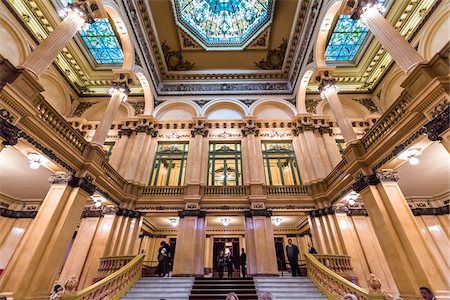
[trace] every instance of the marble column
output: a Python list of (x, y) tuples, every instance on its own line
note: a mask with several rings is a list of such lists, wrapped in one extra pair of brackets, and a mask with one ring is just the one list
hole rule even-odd
[(92, 243), (99, 226), (101, 223), (102, 211), (95, 212), (89, 212), (89, 214), (84, 214), (79, 227), (76, 237), (62, 271), (58, 280), (59, 284), (63, 285), (71, 276), (75, 276), (79, 279), (81, 278), (81, 274), (85, 266), (85, 262), (87, 261), (88, 255), (92, 247)]
[(97, 1), (91, 0), (83, 1), (77, 0), (72, 3), (70, 3), (67, 8), (67, 15), (63, 21), (48, 35), (46, 39), (42, 41), (26, 59), (22, 65), (25, 68), (29, 70), (38, 77), (42, 75), (54, 61), (58, 55), (74, 36), (82, 26), (83, 24), (88, 23), (92, 24), (95, 23), (95, 18), (102, 16)]
[(245, 236), (247, 256), (247, 270), (248, 276), (277, 276), (278, 272), (277, 259), (275, 249), (273, 226), (271, 219), (271, 212), (264, 209), (265, 210), (251, 210), (245, 213)]
[(402, 193), (397, 183), (398, 177), (394, 172), (383, 172), (361, 177), (353, 186), (354, 190), (359, 193), (365, 205), (374, 230), (377, 236), (401, 296), (407, 299), (422, 299), (417, 287), (424, 286), (429, 287), (437, 298), (441, 296), (448, 295), (450, 290), (445, 275), (433, 256)]
[(133, 130), (129, 128), (124, 128), (119, 130), (118, 134), (119, 138), (115, 145), (114, 145), (112, 153), (109, 160), (109, 164), (117, 170), (119, 170), (125, 151), (128, 143), (129, 139), (133, 132)]
[(172, 276), (198, 276), (202, 277), (204, 274), (204, 267), (206, 231), (205, 212), (197, 210), (185, 210), (180, 213), (180, 218), (177, 237), (176, 252), (174, 259), (173, 271)]
[(52, 184), (35, 218), (0, 278), (0, 290), (4, 296), (20, 299), (47, 299), (52, 287), (73, 235), (88, 197), (94, 193), (95, 187), (86, 178), (78, 178), (72, 175), (64, 174), (55, 174), (49, 179)]
[(195, 195), (199, 190), (198, 188), (201, 183), (204, 183), (205, 177), (203, 173), (204, 167), (206, 167), (207, 160), (207, 155), (205, 156), (208, 150), (208, 142), (207, 137), (209, 132), (206, 128), (206, 119), (200, 118), (194, 118), (195, 125), (191, 132), (192, 139), (189, 145), (188, 159), (187, 170), (186, 183), (188, 186), (188, 195)]
[(344, 110), (343, 106), (337, 94), (338, 90), (334, 79), (328, 79), (322, 78), (320, 83), (319, 90), (323, 98), (327, 100), (346, 143), (348, 144), (357, 142), (357, 137), (354, 131), (351, 123), (346, 116)]
[(351, 19), (359, 19), (364, 22), (377, 39), (403, 71), (407, 72), (413, 69), (418, 63), (425, 61), (424, 59), (406, 39), (381, 15), (376, 4), (376, 1), (370, 0), (359, 0), (352, 10)]
[[(6, 219), (3, 225), (6, 226), (0, 226), (0, 232), (1, 230), (0, 239), (0, 270), (4, 270), (17, 248), (26, 231), (29, 227), (31, 222), (33, 221), (32, 217), (20, 217), (18, 218), (13, 216), (10, 218), (0, 217), (0, 219)], [(20, 215), (21, 211), (14, 211), (14, 215), (19, 214)]]
[(342, 159), (342, 157), (339, 151), (339, 149), (335, 140), (332, 136), (332, 129), (329, 127), (320, 127), (319, 130), (322, 139), (325, 146), (326, 151), (328, 155), (331, 166), (333, 169)]
[(107, 137), (109, 131), (119, 109), (120, 105), (126, 98), (127, 94), (125, 90), (121, 90), (121, 88), (114, 88), (111, 92), (111, 97), (105, 112), (104, 111), (103, 117), (98, 126), (92, 139), (91, 144), (97, 145), (102, 147)]

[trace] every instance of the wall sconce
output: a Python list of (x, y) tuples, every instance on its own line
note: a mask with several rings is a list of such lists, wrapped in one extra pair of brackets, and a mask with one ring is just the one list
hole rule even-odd
[(102, 196), (102, 195), (98, 193), (94, 193), (91, 197), (91, 198), (94, 202), (94, 206), (97, 208), (99, 208), (103, 205), (101, 204), (107, 200)]
[(274, 218), (273, 217), (272, 221), (275, 226), (280, 226), (282, 221), (282, 218), (278, 217)]
[(347, 199), (347, 203), (351, 206), (355, 205), (356, 201), (359, 197), (359, 194), (354, 191), (349, 192), (345, 197), (344, 195), (344, 198), (346, 201)]
[(228, 226), (230, 224), (231, 220), (230, 218), (226, 217), (222, 218), (220, 220), (223, 224), (224, 226)]
[(398, 159), (406, 161), (406, 160), (412, 165), (416, 165), (420, 162), (418, 158), (421, 154), (420, 149), (415, 148), (411, 148), (401, 153), (398, 157)]
[(179, 219), (174, 217), (173, 218), (169, 218), (170, 222), (173, 227), (176, 227), (179, 223)]
[(31, 169), (37, 169), (43, 164), (45, 164), (49, 162), (49, 160), (43, 156), (37, 153), (28, 153), (27, 156), (30, 166)]

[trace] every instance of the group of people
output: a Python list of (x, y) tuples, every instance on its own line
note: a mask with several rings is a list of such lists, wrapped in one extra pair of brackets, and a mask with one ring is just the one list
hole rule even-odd
[[(231, 251), (225, 254), (223, 250), (220, 250), (219, 252), (216, 260), (218, 272), (219, 274), (219, 278), (223, 278), (223, 276), (225, 269), (225, 267), (228, 273), (228, 278), (232, 278), (235, 267), (234, 259), (231, 253)], [(241, 254), (239, 258), (239, 264), (241, 268), (241, 272), (243, 278), (246, 274), (246, 254), (244, 248), (241, 249)]]

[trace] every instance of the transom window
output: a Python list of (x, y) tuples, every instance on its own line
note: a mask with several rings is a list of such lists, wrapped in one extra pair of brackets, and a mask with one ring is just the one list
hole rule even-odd
[(209, 148), (209, 162), (207, 184), (213, 186), (231, 186), (242, 185), (242, 171), (241, 148), (241, 143), (210, 143)]
[(157, 150), (150, 178), (150, 186), (182, 186), (184, 183), (188, 149), (188, 143), (164, 143), (166, 142), (158, 144)]
[(268, 185), (297, 185), (301, 184), (301, 181), (293, 147), (291, 141), (271, 142), (263, 142), (262, 145), (264, 166), (265, 168), (266, 181)]

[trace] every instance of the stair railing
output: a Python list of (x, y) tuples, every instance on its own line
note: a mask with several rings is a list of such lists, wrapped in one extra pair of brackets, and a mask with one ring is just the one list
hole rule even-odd
[(144, 254), (139, 254), (124, 266), (112, 274), (98, 282), (80, 291), (68, 294), (64, 294), (62, 298), (64, 300), (77, 300), (81, 299), (85, 300), (90, 299), (119, 299), (141, 278), (143, 261), (144, 259)]
[(307, 275), (322, 292), (324, 294), (330, 299), (340, 299), (346, 294), (352, 294), (356, 296), (361, 300), (383, 300), (386, 298), (381, 291), (381, 282), (372, 274), (369, 276), (368, 282), (370, 290), (365, 289), (356, 285), (329, 269), (311, 254), (305, 254), (307, 270)]

